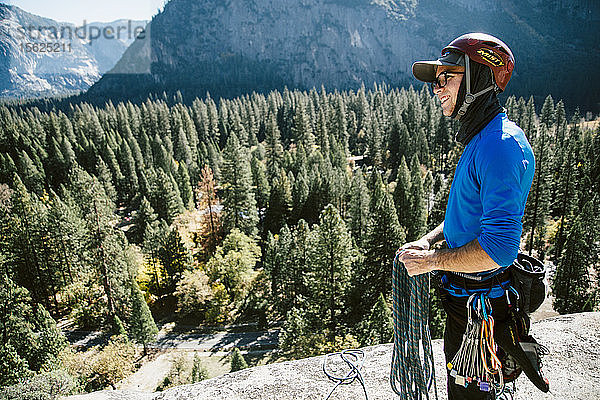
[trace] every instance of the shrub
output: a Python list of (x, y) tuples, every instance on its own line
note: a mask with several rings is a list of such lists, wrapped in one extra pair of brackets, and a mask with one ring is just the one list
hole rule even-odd
[(185, 354), (177, 354), (173, 360), (169, 371), (161, 383), (157, 386), (156, 391), (162, 391), (172, 387), (190, 383), (191, 369), (190, 363)]
[(4, 400), (52, 400), (75, 393), (77, 385), (75, 379), (65, 371), (60, 369), (47, 372), (40, 373), (28, 379), (23, 380), (17, 384), (0, 389), (0, 398)]
[(238, 348), (234, 348), (231, 360), (231, 372), (233, 372), (248, 368), (248, 365), (246, 361)]
[(177, 301), (177, 313), (182, 317), (193, 316), (203, 318), (207, 306), (207, 302), (213, 298), (213, 292), (210, 285), (208, 276), (200, 268), (192, 271), (184, 271), (182, 278), (177, 284), (175, 294)]

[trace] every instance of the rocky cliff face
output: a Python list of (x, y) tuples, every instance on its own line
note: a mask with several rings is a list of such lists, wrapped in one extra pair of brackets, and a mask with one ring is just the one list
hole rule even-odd
[[(597, 33), (598, 24), (592, 11), (598, 8), (583, 0), (576, 1), (586, 12), (573, 15), (564, 13), (559, 3), (547, 7), (538, 1), (412, 0), (398, 1), (382, 0), (171, 0), (151, 23), (152, 39), (148, 46), (131, 46), (115, 69), (101, 79), (89, 92), (88, 100), (142, 99), (150, 92), (156, 93), (181, 91), (187, 99), (211, 93), (215, 97), (222, 96), (231, 97), (254, 91), (267, 91), (284, 87), (306, 89), (323, 85), (329, 90), (355, 89), (362, 83), (385, 82), (393, 86), (420, 85), (409, 73), (414, 60), (437, 57), (441, 48), (458, 35), (471, 31), (485, 31), (500, 37), (511, 46), (517, 59), (515, 72), (507, 93), (544, 98), (549, 93), (581, 106), (598, 106), (596, 94), (600, 83), (588, 80), (600, 58), (600, 39)], [(140, 62), (150, 65), (149, 73), (131, 74), (132, 68)]]
[[(202, 399), (211, 400), (292, 400), (325, 398), (334, 385), (322, 372), (323, 356), (300, 360), (267, 365), (231, 373), (195, 384), (176, 387), (161, 393), (106, 391), (72, 397), (68, 400), (151, 400)], [(544, 372), (550, 382), (550, 393), (544, 394), (532, 385), (523, 374), (518, 378), (515, 399), (575, 400), (600, 398), (600, 388), (597, 383), (600, 379), (600, 313), (583, 313), (550, 318), (532, 324), (532, 334), (541, 343), (547, 346), (551, 352), (544, 359)], [(395, 398), (389, 383), (389, 373), (392, 349), (391, 343), (365, 348), (365, 361), (362, 373), (370, 400)], [(441, 339), (434, 343), (434, 356), (436, 363), (436, 380), (440, 400), (446, 398), (446, 378)], [(340, 385), (331, 399), (364, 399), (363, 388), (356, 382), (350, 385)], [(333, 358), (328, 368), (342, 367), (342, 360)]]
[[(58, 22), (28, 13), (17, 7), (0, 3), (0, 97), (32, 97), (72, 93), (76, 91), (86, 90), (108, 70), (112, 68), (135, 38), (124, 29), (120, 31), (118, 37), (111, 38), (100, 33), (105, 29), (114, 30), (127, 25), (129, 21), (121, 20), (108, 23), (87, 23), (83, 26), (77, 27), (72, 24)], [(132, 26), (146, 26), (146, 21), (131, 21)]]

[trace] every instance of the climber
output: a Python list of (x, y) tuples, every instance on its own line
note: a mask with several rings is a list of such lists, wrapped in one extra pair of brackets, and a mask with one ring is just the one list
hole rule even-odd
[[(413, 64), (413, 74), (419, 80), (430, 83), (434, 93), (440, 101), (443, 115), (458, 120), (460, 127), (455, 139), (465, 146), (455, 171), (446, 210), (445, 219), (439, 226), (418, 240), (402, 245), (399, 258), (410, 276), (432, 272), (439, 278), (439, 293), (447, 315), (444, 336), (444, 350), (447, 364), (451, 361), (458, 350), (466, 327), (468, 295), (483, 289), (490, 301), (496, 323), (496, 342), (507, 353), (511, 353), (529, 377), (541, 390), (548, 391), (547, 383), (539, 371), (539, 364), (525, 357), (517, 340), (509, 344), (505, 334), (519, 327), (518, 338), (528, 337), (529, 320), (526, 314), (513, 308), (517, 294), (510, 294), (505, 290), (510, 283), (509, 267), (517, 258), (522, 230), (522, 219), (526, 201), (533, 179), (535, 164), (532, 149), (523, 131), (513, 122), (508, 119), (496, 96), (506, 88), (514, 68), (514, 57), (507, 45), (493, 36), (481, 33), (471, 33), (460, 36), (443, 49), (440, 58), (434, 61), (420, 61)], [(448, 373), (448, 399), (494, 399), (493, 391), (486, 392), (474, 384), (458, 385)], [(432, 250), (432, 245), (444, 239), (448, 248)], [(467, 296), (461, 296), (449, 287), (463, 291)]]

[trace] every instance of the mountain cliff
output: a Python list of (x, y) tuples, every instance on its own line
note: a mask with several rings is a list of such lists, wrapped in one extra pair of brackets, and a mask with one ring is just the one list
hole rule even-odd
[(549, 93), (571, 104), (598, 110), (599, 81), (588, 79), (596, 72), (600, 57), (600, 37), (597, 33), (600, 20), (600, 5), (596, 2), (581, 0), (573, 2), (553, 1), (479, 0), (243, 0), (171, 0), (150, 24), (151, 40), (130, 47), (116, 66), (93, 86), (86, 97), (88, 101), (100, 102), (108, 100), (142, 100), (149, 93), (174, 93), (179, 90), (187, 101), (210, 92), (215, 97), (232, 97), (255, 91), (289, 88), (309, 89), (313, 87), (344, 90), (358, 88), (363, 81), (368, 87), (375, 82), (385, 82), (393, 86), (420, 85), (409, 73), (414, 60), (437, 57), (441, 48), (458, 35), (471, 31), (484, 31), (500, 37), (512, 48), (516, 58), (516, 69), (506, 93), (528, 97), (533, 94), (540, 102)]
[(135, 26), (144, 27), (147, 22), (122, 20), (105, 23), (98, 22), (86, 23), (79, 27), (72, 24), (59, 22), (31, 14), (17, 7), (0, 3), (0, 97), (13, 97), (20, 98), (68, 94), (87, 89), (100, 78), (103, 73), (112, 68), (136, 37), (125, 29), (120, 29), (118, 37), (111, 38), (101, 33), (115, 31), (120, 27)]

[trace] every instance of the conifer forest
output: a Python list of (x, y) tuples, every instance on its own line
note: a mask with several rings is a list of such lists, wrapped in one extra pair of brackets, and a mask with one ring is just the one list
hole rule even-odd
[[(463, 148), (453, 139), (459, 125), (442, 115), (439, 105), (427, 87), (402, 89), (383, 85), (351, 91), (277, 91), (215, 101), (210, 96), (185, 104), (180, 97), (154, 96), (139, 104), (110, 102), (101, 107), (80, 103), (46, 111), (12, 103), (0, 107), (0, 388), (17, 391), (22, 377), (45, 379), (89, 391), (113, 386), (126, 375), (136, 356), (134, 344), (143, 349), (155, 340), (160, 319), (207, 326), (252, 322), (261, 327), (282, 326), (278, 345), (291, 359), (391, 341), (391, 275), (393, 255), (402, 244), (417, 239), (442, 222), (454, 170)], [(585, 122), (577, 110), (569, 116), (563, 103), (548, 96), (540, 108), (530, 99), (510, 97), (504, 102), (508, 115), (525, 131), (536, 156), (536, 169), (523, 220), (521, 251), (537, 256), (553, 267), (550, 281), (555, 310), (563, 314), (597, 309), (600, 243), (600, 128)], [(68, 320), (72, 327), (114, 335), (102, 350), (86, 355), (69, 347), (57, 324)], [(444, 321), (435, 295), (429, 311), (433, 337), (442, 336)]]

